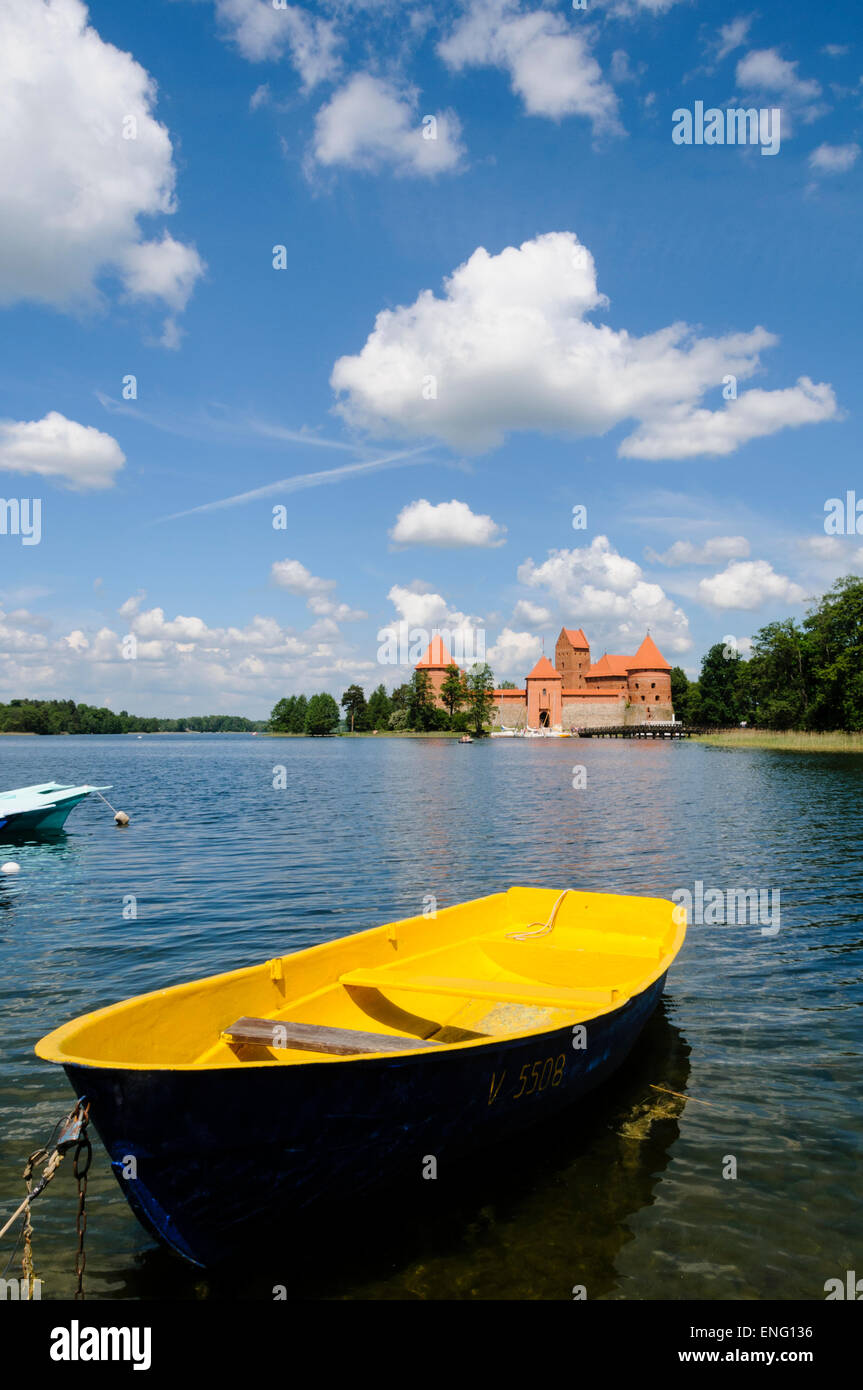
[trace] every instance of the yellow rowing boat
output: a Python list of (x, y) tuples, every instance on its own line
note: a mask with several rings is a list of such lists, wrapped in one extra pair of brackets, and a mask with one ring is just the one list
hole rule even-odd
[(38, 1042), (37, 1055), (63, 1065), (76, 1090), (90, 1102), (90, 1113), (129, 1201), (142, 1221), (162, 1240), (195, 1263), (209, 1264), (231, 1255), (242, 1237), (280, 1212), (297, 1213), (335, 1195), (354, 1195), (427, 1156), (495, 1140), (571, 1103), (612, 1073), (631, 1049), (661, 995), (665, 976), (685, 937), (679, 909), (667, 900), (517, 887), (506, 892), (376, 928), (245, 968), (127, 1000), (65, 1024)]

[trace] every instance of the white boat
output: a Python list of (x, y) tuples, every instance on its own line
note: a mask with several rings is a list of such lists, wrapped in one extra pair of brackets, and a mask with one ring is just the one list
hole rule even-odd
[(74, 807), (92, 793), (110, 790), (110, 785), (98, 787), (87, 785), (61, 784), (57, 782), (43, 783), (0, 793), (0, 831), (54, 831), (62, 829), (67, 817)]

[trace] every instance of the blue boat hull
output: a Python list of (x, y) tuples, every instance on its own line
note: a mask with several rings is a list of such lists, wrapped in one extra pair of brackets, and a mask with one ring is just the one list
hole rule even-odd
[(475, 1048), (335, 1063), (203, 1070), (152, 1071), (66, 1066), (67, 1075), (78, 1093), (91, 1101), (91, 1117), (126, 1197), (143, 1225), (174, 1251), (199, 1266), (218, 1265), (283, 1218), (306, 1219), (324, 1204), (340, 1206), (401, 1175), (421, 1175), (424, 1162), (500, 1141), (566, 1108), (607, 1079), (628, 1056), (661, 997), (665, 975), (622, 1007), (587, 1023), (587, 1047), (578, 1047), (571, 1027)]
[(4, 830), (9, 834), (29, 833), (34, 831), (45, 832), (57, 832), (63, 829), (67, 818), (71, 812), (86, 796), (81, 795), (55, 807), (4, 816), (0, 813), (0, 830)]

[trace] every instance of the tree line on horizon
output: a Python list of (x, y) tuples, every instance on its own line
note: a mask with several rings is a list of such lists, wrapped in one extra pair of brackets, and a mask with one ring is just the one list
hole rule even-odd
[(254, 721), (238, 715), (218, 715), (188, 716), (177, 719), (135, 716), (122, 709), (118, 715), (108, 708), (79, 704), (72, 700), (46, 700), (14, 699), (6, 704), (0, 703), (0, 733), (69, 734), (106, 734), (184, 732), (209, 733), (266, 731), (267, 721)]
[(676, 717), (693, 726), (725, 727), (742, 723), (771, 730), (794, 731), (863, 731), (863, 579), (853, 575), (838, 579), (799, 622), (791, 618), (769, 623), (753, 635), (751, 654), (746, 660), (731, 644), (715, 643), (702, 659), (700, 678), (691, 683), (680, 666), (671, 672), (672, 701)]

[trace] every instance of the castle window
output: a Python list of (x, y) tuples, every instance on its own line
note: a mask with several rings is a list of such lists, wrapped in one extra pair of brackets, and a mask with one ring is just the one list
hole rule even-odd
[(658, 702), (660, 697), (658, 695), (656, 696), (655, 697), (655, 701)]
[(639, 689), (639, 686), (637, 682), (635, 684), (635, 688), (636, 690)]
[(651, 688), (654, 689), (656, 684), (655, 682), (651, 682)]
[(643, 695), (641, 695), (641, 699), (643, 703), (645, 700), (645, 696)]

